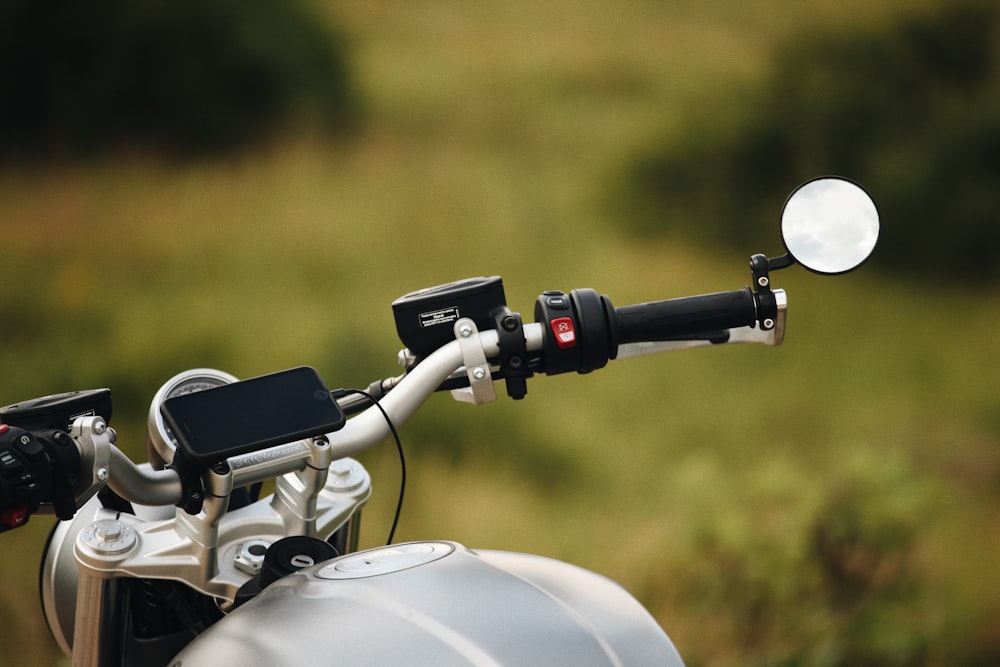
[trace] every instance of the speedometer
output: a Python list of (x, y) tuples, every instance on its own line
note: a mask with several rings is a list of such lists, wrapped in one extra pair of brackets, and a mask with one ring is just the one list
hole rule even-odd
[(155, 394), (150, 406), (147, 425), (147, 454), (154, 467), (162, 468), (164, 464), (172, 461), (176, 447), (176, 441), (169, 429), (164, 423), (160, 410), (161, 403), (171, 398), (237, 382), (238, 378), (228, 373), (213, 369), (200, 368), (188, 370), (178, 374), (167, 381)]

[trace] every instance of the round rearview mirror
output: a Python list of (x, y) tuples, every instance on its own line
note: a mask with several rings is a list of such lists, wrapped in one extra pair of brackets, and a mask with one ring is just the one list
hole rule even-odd
[(879, 215), (873, 200), (863, 188), (849, 180), (837, 177), (823, 177), (805, 183), (790, 195), (783, 209), (781, 220), (781, 232), (786, 249), (797, 262), (808, 269), (821, 274), (838, 274), (852, 270), (864, 262), (874, 249), (879, 233)]

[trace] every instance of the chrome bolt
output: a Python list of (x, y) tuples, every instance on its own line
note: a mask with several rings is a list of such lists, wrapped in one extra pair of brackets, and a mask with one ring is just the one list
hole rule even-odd
[(477, 380), (481, 380), (485, 378), (487, 374), (485, 370), (481, 367), (478, 367), (473, 370), (473, 377)]
[(473, 331), (471, 326), (467, 325), (462, 325), (459, 329), (459, 333), (463, 338), (467, 338), (471, 336)]
[(774, 320), (770, 318), (766, 318), (763, 322), (763, 328), (767, 330), (769, 330), (773, 328), (775, 324)]
[(101, 467), (96, 470), (96, 475), (99, 481), (103, 482), (107, 481), (109, 477), (109, 473), (108, 469), (104, 467)]
[(762, 287), (766, 287), (769, 283), (769, 280), (767, 276), (760, 276), (757, 281), (758, 285)]
[(96, 420), (93, 424), (93, 432), (97, 435), (101, 435), (105, 433), (107, 429), (107, 425), (104, 421), (100, 420)]
[(332, 462), (329, 469), (330, 474), (327, 484), (332, 491), (345, 493), (357, 490), (363, 485), (366, 479), (363, 468), (358, 462), (351, 459), (339, 459)]
[(104, 521), (95, 524), (94, 529), (95, 537), (105, 542), (113, 542), (119, 539), (122, 534), (122, 525), (116, 521)]

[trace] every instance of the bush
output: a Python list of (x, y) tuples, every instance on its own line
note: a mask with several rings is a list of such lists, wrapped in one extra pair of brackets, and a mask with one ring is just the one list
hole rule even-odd
[(716, 629), (715, 644), (692, 646), (693, 663), (717, 661), (719, 646), (739, 647), (734, 664), (780, 667), (788, 665), (900, 667), (904, 665), (951, 664), (967, 655), (967, 647), (946, 634), (938, 617), (944, 601), (917, 556), (934, 520), (932, 498), (940, 492), (933, 482), (903, 460), (872, 451), (859, 450), (845, 455), (841, 470), (829, 472), (831, 479), (820, 480), (816, 502), (790, 506), (776, 498), (759, 497), (739, 510), (730, 509), (698, 527), (694, 565), (679, 586), (684, 593), (683, 604), (699, 609)]
[(687, 140), (671, 143), (637, 159), (630, 170), (635, 195), (645, 210), (634, 231), (649, 234), (681, 213), (698, 216), (701, 236), (744, 246), (774, 232), (782, 197), (800, 181), (834, 172), (864, 183), (876, 199), (884, 224), (874, 265), (938, 281), (949, 277), (968, 281), (1000, 279), (1000, 265), (993, 260), (993, 249), (1000, 241), (1000, 225), (996, 224), (995, 189), (1000, 179), (1000, 49), (996, 49), (1000, 4), (960, 3), (941, 8), (933, 15), (912, 17), (880, 31), (802, 35), (779, 51), (770, 77), (749, 101), (719, 102), (737, 112), (731, 127), (720, 129), (718, 118), (692, 119)]
[(357, 112), (342, 41), (294, 0), (259, 0), (248, 4), (227, 0), (92, 0), (88, 2), (11, 0), (0, 5), (0, 156), (21, 159), (29, 156), (84, 155), (123, 149), (149, 148), (176, 154), (202, 153), (236, 148), (268, 136), (285, 124), (307, 122), (337, 133), (351, 127)]

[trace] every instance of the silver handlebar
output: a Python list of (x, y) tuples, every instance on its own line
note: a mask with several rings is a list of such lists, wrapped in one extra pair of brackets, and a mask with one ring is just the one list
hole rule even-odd
[[(469, 342), (455, 338), (410, 369), (379, 402), (386, 414), (372, 406), (349, 420), (341, 430), (326, 435), (332, 460), (352, 456), (379, 443), (391, 434), (386, 417), (395, 425), (404, 424), (444, 382), (469, 364)], [(144, 505), (168, 505), (178, 503), (182, 496), (181, 482), (173, 470), (154, 470), (146, 465), (137, 466), (111, 443), (92, 436), (92, 424), (86, 423), (77, 432), (78, 445), (85, 449), (110, 447), (110, 463), (102, 473), (97, 462), (92, 464), (93, 470), (86, 471), (94, 482), (88, 492), (93, 495), (93, 487), (104, 481), (124, 499)], [(302, 470), (308, 463), (307, 447), (292, 444), (234, 457), (229, 462), (232, 469), (237, 472), (240, 484), (274, 478), (285, 473)], [(783, 290), (774, 290), (778, 303), (780, 325), (769, 331), (748, 327), (730, 328), (727, 343), (753, 343), (776, 345), (781, 344), (784, 333), (784, 318), (787, 301)], [(650, 343), (633, 343), (619, 346), (617, 358), (621, 359), (714, 344), (710, 341), (666, 341)], [(498, 333), (493, 329), (474, 333), (479, 343), (473, 346), (489, 360), (495, 360), (500, 354)], [(523, 326), (527, 352), (537, 352), (543, 350), (544, 330), (541, 323), (530, 323)], [(87, 462), (103, 460), (99, 457), (84, 455)], [(492, 382), (488, 372), (484, 381)], [(81, 505), (90, 495), (78, 500)]]

